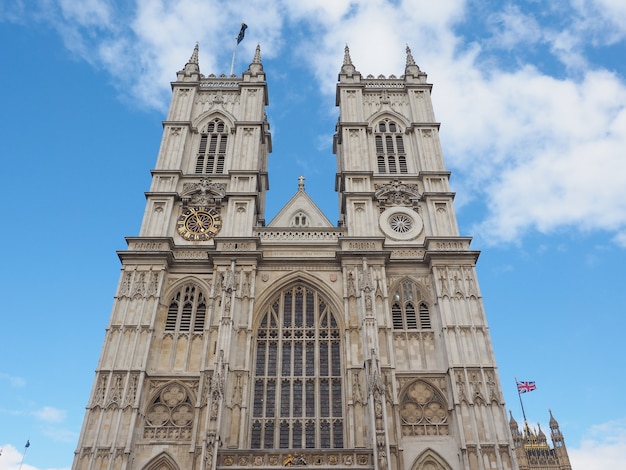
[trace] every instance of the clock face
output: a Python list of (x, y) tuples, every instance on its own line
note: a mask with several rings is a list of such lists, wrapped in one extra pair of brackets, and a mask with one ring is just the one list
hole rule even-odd
[(219, 231), (222, 224), (221, 215), (216, 209), (199, 206), (195, 206), (186, 208), (179, 217), (177, 223), (177, 231), (181, 237), (187, 240), (198, 241), (208, 240), (214, 237)]

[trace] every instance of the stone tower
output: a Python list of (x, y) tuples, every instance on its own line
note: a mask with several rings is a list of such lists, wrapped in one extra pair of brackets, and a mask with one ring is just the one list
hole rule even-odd
[(268, 225), (264, 219), (265, 192), (268, 188), (267, 161), (272, 145), (265, 110), (269, 97), (259, 47), (249, 68), (240, 76), (200, 75), (197, 46), (189, 61), (177, 75), (139, 237), (127, 238), (128, 249), (119, 253), (122, 272), (74, 462), (73, 470), (276, 469), (283, 466), (370, 470), (474, 470), (518, 468), (475, 270), (478, 253), (470, 249), (470, 237), (460, 237), (430, 97), (431, 88), (407, 47), (406, 70), (400, 77), (364, 77), (354, 68), (347, 47), (337, 86), (338, 122), (333, 146), (337, 159), (336, 190), (339, 196), (340, 222), (335, 227), (306, 193), (303, 177), (294, 195)]
[(519, 466), (519, 470), (570, 470), (572, 469), (562, 433), (558, 423), (553, 416), (550, 409), (550, 419), (549, 423), (553, 448), (550, 448), (545, 434), (539, 425), (537, 430), (532, 430), (526, 421), (522, 431), (519, 430), (518, 424), (511, 413), (509, 423), (513, 440), (516, 457)]

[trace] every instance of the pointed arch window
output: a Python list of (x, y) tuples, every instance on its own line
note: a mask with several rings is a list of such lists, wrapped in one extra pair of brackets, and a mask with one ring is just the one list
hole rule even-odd
[(431, 329), (431, 322), (429, 308), (417, 286), (413, 282), (406, 280), (401, 283), (395, 290), (393, 295), (391, 309), (393, 330), (408, 330)]
[(377, 169), (379, 173), (384, 173), (395, 174), (400, 173), (404, 174), (408, 173), (407, 162), (402, 133), (398, 125), (390, 119), (386, 118), (379, 122), (375, 127), (374, 136), (377, 161)]
[(299, 284), (280, 292), (264, 314), (257, 335), (255, 351), (254, 387), (252, 411), (251, 444), (252, 449), (269, 448), (343, 448), (343, 397), (341, 363), (341, 334), (329, 305), (318, 292)]
[(186, 285), (174, 294), (170, 302), (167, 315), (165, 327), (165, 331), (178, 332), (202, 332), (204, 328), (207, 307), (205, 298), (201, 291), (194, 285)]
[(220, 174), (224, 173), (224, 167), (228, 138), (228, 130), (223, 121), (219, 118), (215, 118), (207, 124), (206, 128), (201, 134), (201, 138), (196, 163), (195, 174)]
[(298, 211), (293, 217), (291, 225), (293, 227), (307, 227), (311, 224), (310, 223), (309, 219), (305, 213), (301, 211)]

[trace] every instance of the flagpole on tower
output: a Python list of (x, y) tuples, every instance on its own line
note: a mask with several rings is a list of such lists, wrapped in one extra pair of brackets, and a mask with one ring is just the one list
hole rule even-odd
[(249, 27), (244, 23), (242, 22), (240, 31), (237, 37), (236, 38), (233, 52), (231, 64), (230, 75), (228, 76), (232, 76), (234, 72), (234, 66), (236, 51), (238, 44), (243, 40), (245, 35), (245, 30)]
[(23, 462), (24, 462), (25, 457), (27, 450), (30, 446), (30, 442), (29, 439), (28, 439), (25, 445), (25, 448), (24, 453), (22, 457), (22, 459), (19, 466), (19, 470), (21, 470)]
[(516, 385), (518, 390), (518, 394), (525, 422), (527, 421), (521, 397), (521, 394), (530, 392), (536, 389), (535, 381), (518, 381), (515, 376)]
[(520, 386), (519, 387), (520, 382), (518, 382), (516, 376), (515, 379), (518, 391), (518, 395), (522, 411), (525, 424), (527, 421), (523, 404), (521, 397), (521, 393)]

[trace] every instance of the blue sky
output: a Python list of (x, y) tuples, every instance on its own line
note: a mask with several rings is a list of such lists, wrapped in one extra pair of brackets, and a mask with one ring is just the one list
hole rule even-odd
[(433, 100), (453, 189), (457, 192), (456, 207), (462, 234), (474, 236), (472, 247), (482, 251), (477, 267), (507, 406), (521, 422), (521, 412), (513, 378), (537, 381), (537, 390), (523, 396), (528, 421), (547, 430), (548, 407), (562, 426), (574, 469), (620, 468), (626, 460), (626, 407), (623, 403), (625, 342), (626, 185), (626, 4), (621, 0), (491, 1), (487, 0), (409, 1), (192, 1), (16, 0), (0, 4), (0, 86), (4, 93), (0, 124), (3, 263), (0, 271), (3, 327), (0, 348), (0, 470), (18, 470), (26, 440), (31, 439), (22, 470), (67, 469), (72, 461), (121, 267), (115, 252), (125, 248), (124, 236), (137, 236), (161, 136), (161, 126), (169, 101), (169, 84), (188, 59), (197, 40), (200, 45), (200, 67), (203, 74), (229, 72), (233, 43), (242, 20), (250, 26), (236, 56), (235, 73), (245, 71), (259, 42), (271, 94), (268, 112), (273, 139), (266, 220), (270, 219), (296, 190), (300, 173), (306, 176), (306, 190), (333, 222), (337, 220), (332, 137), (337, 116), (333, 91), (347, 42), (355, 67), (365, 75), (403, 74), (406, 44), (410, 45), (417, 62), (434, 85)]

